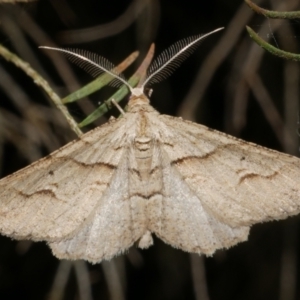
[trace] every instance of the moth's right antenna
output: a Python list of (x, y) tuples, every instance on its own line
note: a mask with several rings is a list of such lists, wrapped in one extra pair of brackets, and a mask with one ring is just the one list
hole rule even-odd
[(144, 89), (146, 85), (148, 85), (159, 82), (164, 79), (171, 75), (176, 68), (192, 53), (199, 44), (199, 42), (208, 36), (219, 31), (224, 29), (224, 27), (215, 30), (206, 34), (202, 35), (193, 36), (179, 41), (174, 44), (162, 52), (153, 62), (148, 70), (148, 74), (146, 79), (140, 86), (141, 89)]

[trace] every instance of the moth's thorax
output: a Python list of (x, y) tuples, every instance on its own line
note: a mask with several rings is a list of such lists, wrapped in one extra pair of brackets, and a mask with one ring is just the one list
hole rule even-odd
[(135, 129), (135, 136), (132, 142), (133, 146), (132, 151), (134, 158), (134, 171), (131, 175), (137, 184), (135, 184), (134, 192), (147, 197), (154, 192), (158, 192), (155, 187), (161, 185), (156, 183), (153, 172), (153, 168), (157, 167), (157, 164), (153, 160), (155, 148), (156, 140), (153, 134), (153, 127), (152, 120), (158, 112), (149, 104), (149, 99), (144, 95), (135, 97), (133, 95), (130, 100), (131, 105), (129, 110), (131, 114), (135, 115), (136, 124)]
[[(143, 205), (151, 205), (151, 203), (145, 203), (150, 200), (153, 195), (159, 195), (162, 189), (162, 172), (157, 160), (158, 156), (156, 152), (155, 141), (151, 136), (144, 135), (142, 136), (138, 136), (134, 139), (133, 148), (134, 161), (132, 164), (133, 167), (130, 171), (130, 181), (132, 182), (130, 192), (133, 194), (137, 195), (143, 199)], [(146, 221), (147, 226), (148, 228), (148, 221)], [(145, 206), (142, 210), (146, 210)]]
[(139, 123), (137, 127), (136, 135), (133, 142), (134, 150), (134, 155), (141, 169), (147, 173), (151, 170), (150, 169), (153, 153), (153, 144), (154, 140), (149, 131), (149, 125), (148, 123), (149, 121), (145, 114), (141, 113), (139, 120)]
[(149, 164), (151, 165), (152, 156), (153, 152), (153, 141), (151, 137), (143, 136), (137, 136), (134, 141), (134, 153), (135, 157), (140, 164), (143, 165), (142, 169), (147, 169), (150, 167)]
[(147, 96), (143, 94), (138, 96), (134, 95), (131, 95), (131, 96), (128, 103), (128, 111), (130, 112), (149, 111), (153, 111), (154, 109), (150, 106), (150, 102)]

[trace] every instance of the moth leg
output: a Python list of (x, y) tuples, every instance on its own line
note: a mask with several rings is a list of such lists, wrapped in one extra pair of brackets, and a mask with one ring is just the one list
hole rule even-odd
[(125, 116), (125, 112), (124, 111), (117, 102), (113, 99), (111, 99), (112, 104), (113, 103), (123, 116)]

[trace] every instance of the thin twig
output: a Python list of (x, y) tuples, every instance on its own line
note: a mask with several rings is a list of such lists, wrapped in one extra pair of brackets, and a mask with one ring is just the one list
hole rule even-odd
[(43, 79), (41, 75), (39, 75), (36, 71), (31, 68), (29, 64), (25, 62), (16, 55), (12, 53), (7, 49), (0, 44), (0, 55), (8, 61), (13, 63), (19, 68), (23, 70), (27, 75), (33, 79), (35, 83), (43, 89), (48, 95), (55, 105), (62, 113), (65, 117), (70, 127), (78, 136), (82, 136), (82, 132), (77, 124), (69, 113), (66, 107), (62, 103), (60, 98), (52, 89), (49, 85), (46, 80)]
[(283, 248), (280, 265), (281, 270), (280, 274), (279, 283), (278, 300), (293, 300), (297, 299), (297, 294), (298, 284), (297, 280), (298, 276), (297, 268), (299, 259), (297, 253), (298, 255), (297, 247), (298, 243), (299, 229), (298, 222), (295, 219), (285, 222), (283, 230)]
[(271, 97), (268, 92), (261, 79), (259, 75), (255, 74), (251, 74), (251, 77), (247, 76), (246, 79), (252, 90), (257, 101), (261, 107), (264, 113), (265, 117), (268, 121), (277, 137), (278, 140), (284, 148), (286, 140), (290, 143), (292, 142), (292, 138), (289, 133), (286, 127), (284, 122), (274, 104)]
[(120, 300), (125, 299), (123, 288), (121, 283), (121, 279), (116, 265), (116, 260), (112, 260), (110, 261), (103, 261), (101, 265), (104, 275), (106, 279), (110, 295), (110, 299), (113, 300)]
[(217, 69), (236, 45), (239, 38), (243, 31), (243, 26), (245, 26), (253, 15), (253, 12), (244, 5), (241, 5), (232, 19), (230, 23), (226, 28), (224, 33), (218, 43), (207, 56), (201, 67), (199, 69), (198, 73), (178, 111), (178, 115), (186, 119), (193, 120), (195, 119), (195, 115), (196, 109), (204, 97), (206, 89), (207, 89)]
[(10, 3), (25, 2), (29, 2), (38, 1), (36, 0), (0, 0), (0, 3)]
[(128, 27), (136, 20), (139, 15), (150, 2), (149, 0), (134, 0), (128, 7), (123, 14), (113, 21), (108, 23), (93, 27), (89, 27), (84, 29), (70, 30), (66, 31), (62, 31), (57, 37), (63, 44), (86, 43), (105, 38), (115, 35), (123, 31)]
[(79, 294), (80, 295), (79, 299), (84, 300), (93, 300), (92, 295), (91, 286), (88, 267), (86, 262), (82, 260), (77, 260), (73, 262), (73, 266), (74, 266), (78, 284)]
[(192, 253), (188, 256), (190, 256), (190, 262), (192, 273), (192, 277), (194, 289), (195, 297), (196, 300), (209, 300), (209, 296), (208, 294), (205, 270), (204, 257), (197, 254)]
[[(0, 64), (0, 77), (1, 79), (0, 84), (1, 90), (5, 92), (17, 110), (19, 114), (23, 118), (24, 125), (20, 127), (24, 135), (28, 137), (35, 145), (42, 143), (50, 153), (61, 145), (60, 144), (55, 133), (53, 126), (54, 121), (58, 123), (58, 120), (61, 115), (57, 114), (57, 110), (52, 107), (45, 111), (46, 107), (38, 104), (31, 101), (29, 97), (24, 90), (24, 86), (18, 84), (13, 76), (9, 73)], [(49, 115), (51, 109), (53, 110)], [(27, 121), (28, 125), (26, 126)], [(65, 124), (61, 126), (67, 125)]]
[(71, 261), (65, 260), (61, 260), (59, 263), (51, 290), (48, 297), (48, 300), (60, 300), (64, 298), (64, 293), (67, 283), (71, 270), (73, 264)]

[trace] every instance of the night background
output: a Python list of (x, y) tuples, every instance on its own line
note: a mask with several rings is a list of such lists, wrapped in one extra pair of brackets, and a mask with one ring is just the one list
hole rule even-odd
[[(296, 53), (300, 53), (300, 20), (270, 20), (254, 13), (242, 0), (182, 1), (137, 0), (133, 1), (69, 0), (41, 0), (33, 2), (12, 4), (0, 2), (0, 36), (1, 44), (27, 62), (47, 80), (56, 93), (62, 98), (91, 81), (92, 77), (70, 62), (61, 54), (38, 49), (40, 45), (84, 49), (97, 53), (117, 65), (133, 51), (140, 50), (139, 58), (124, 73), (128, 79), (141, 63), (151, 43), (156, 45), (156, 55), (178, 40), (194, 35), (205, 33), (224, 26), (224, 30), (206, 38), (194, 53), (168, 79), (152, 86), (151, 104), (161, 113), (182, 117), (266, 147), (299, 156), (299, 63), (284, 60), (268, 53), (257, 45), (249, 36), (245, 28), (247, 24), (264, 39), (284, 50)], [(156, 238), (153, 245), (147, 251), (132, 247), (130, 251), (108, 262), (93, 265), (82, 261), (73, 262), (56, 260), (45, 242), (14, 241), (6, 237), (0, 236), (0, 299), (162, 299), (233, 300), (237, 299), (276, 300), (300, 299), (299, 256), (300, 216), (281, 221), (254, 225), (250, 232), (249, 240), (226, 250), (219, 250), (211, 257), (189, 254), (165, 244)], [(46, 94), (22, 70), (0, 57), (0, 154), (1, 178), (28, 165), (32, 162), (48, 154), (76, 138), (65, 119)], [(111, 86), (66, 107), (77, 122), (82, 120), (115, 91)], [(299, 0), (274, 0), (266, 1), (254, 0), (264, 8), (280, 11), (293, 11), (300, 10)], [(111, 115), (118, 117), (117, 109), (112, 111), (87, 127), (86, 131), (106, 122)]]

